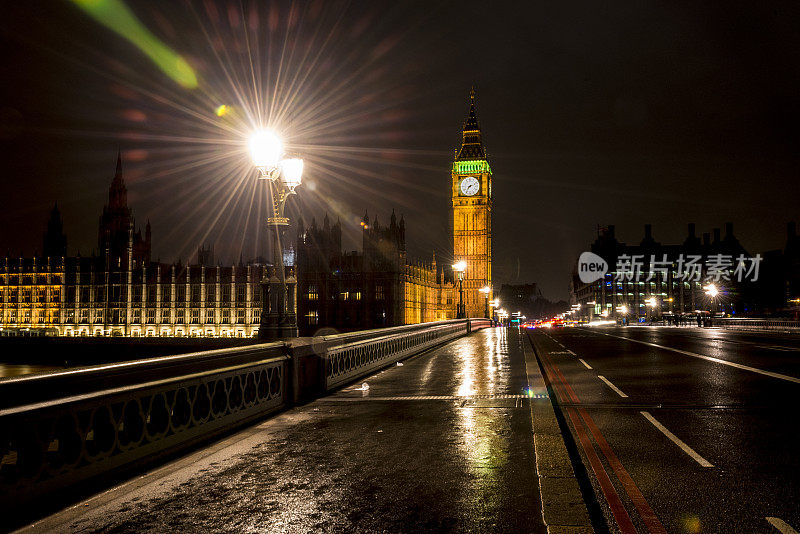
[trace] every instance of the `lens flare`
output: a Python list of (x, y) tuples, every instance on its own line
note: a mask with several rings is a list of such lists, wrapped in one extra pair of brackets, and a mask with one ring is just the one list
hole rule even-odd
[(194, 71), (183, 58), (167, 46), (154, 35), (139, 21), (122, 0), (71, 0), (75, 4), (100, 23), (114, 31), (136, 46), (152, 60), (165, 74), (184, 87), (192, 89), (199, 85)]

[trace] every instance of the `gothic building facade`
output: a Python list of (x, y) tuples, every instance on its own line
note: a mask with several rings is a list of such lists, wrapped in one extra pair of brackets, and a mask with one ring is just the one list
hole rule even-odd
[(87, 257), (66, 255), (66, 238), (57, 205), (51, 213), (44, 237), (43, 256), (30, 258), (0, 258), (0, 332), (33, 332), (70, 336), (195, 336), (250, 337), (257, 334), (261, 311), (261, 281), (266, 266), (259, 264), (221, 266), (210, 263), (210, 251), (201, 248), (196, 264), (167, 264), (151, 261), (151, 229), (148, 221), (144, 237), (136, 227), (133, 213), (127, 203), (127, 192), (122, 173), (122, 159), (118, 154), (116, 170), (98, 226), (99, 253)]
[(376, 216), (372, 222), (366, 212), (361, 222), (362, 232), (362, 252), (343, 252), (341, 242), (341, 222), (331, 223), (326, 215), (321, 227), (313, 220), (308, 229), (300, 227), (297, 241), (298, 315), (300, 335), (313, 335), (323, 329), (345, 331), (395, 326), (455, 318), (454, 287), (452, 279), (437, 267), (435, 254), (430, 264), (409, 263), (406, 256), (405, 221), (392, 212), (388, 226), (381, 225)]

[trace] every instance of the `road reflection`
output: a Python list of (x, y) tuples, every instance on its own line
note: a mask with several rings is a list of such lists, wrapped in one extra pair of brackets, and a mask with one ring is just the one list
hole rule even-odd
[[(472, 507), (489, 509), (498, 503), (491, 502), (500, 483), (502, 469), (509, 462), (510, 435), (511, 437), (509, 409), (493, 401), (483, 401), (465, 398), (457, 405), (458, 423), (460, 436), (459, 445), (467, 466), (473, 477), (473, 483), (481, 490), (474, 494), (484, 496), (480, 501), (471, 503)], [(474, 336), (469, 343), (464, 343), (457, 355), (460, 366), (458, 396), (509, 394), (508, 348), (505, 328), (484, 331), (485, 343), (477, 344)]]

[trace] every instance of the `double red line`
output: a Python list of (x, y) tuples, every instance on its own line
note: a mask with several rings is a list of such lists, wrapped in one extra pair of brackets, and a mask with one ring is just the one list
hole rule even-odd
[[(636, 529), (623, 503), (603, 465), (589, 436), (591, 432), (592, 437), (639, 514), (650, 533), (657, 534), (667, 534), (665, 529), (620, 461), (593, 420), (582, 407), (567, 406), (566, 410), (586, 455), (616, 522), (623, 534), (637, 534)], [(580, 405), (579, 398), (558, 367), (544, 351), (539, 351), (540, 358), (551, 380), (551, 384), (558, 394), (558, 398), (569, 399), (574, 405)], [(584, 423), (588, 427), (589, 433), (587, 433)], [(533, 345), (533, 339), (528, 339)]]

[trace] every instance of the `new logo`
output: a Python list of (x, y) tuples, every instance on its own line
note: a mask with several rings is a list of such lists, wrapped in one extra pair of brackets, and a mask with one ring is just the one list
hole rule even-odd
[(608, 264), (603, 258), (591, 252), (585, 252), (580, 255), (578, 262), (578, 274), (581, 281), (588, 284), (600, 279), (608, 272)]

